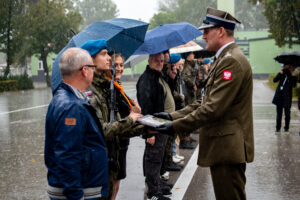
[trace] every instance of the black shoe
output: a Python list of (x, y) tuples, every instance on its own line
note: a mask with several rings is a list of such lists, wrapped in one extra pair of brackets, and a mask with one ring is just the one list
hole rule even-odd
[(171, 190), (173, 188), (173, 184), (167, 182), (167, 180), (163, 179), (161, 179), (161, 184), (162, 186), (166, 186), (170, 188)]
[(188, 141), (183, 140), (181, 141), (180, 142), (179, 148), (182, 149), (195, 149), (196, 147), (197, 146), (193, 143)]
[(172, 195), (172, 194), (169, 187), (165, 186), (166, 187), (161, 187), (160, 190), (163, 196), (167, 196), (168, 197)]
[(286, 128), (285, 127), (284, 131), (287, 132), (290, 130)]
[(169, 171), (179, 171), (183, 168), (177, 164), (173, 162), (169, 162), (165, 167), (166, 170)]
[(150, 197), (147, 198), (147, 200), (172, 200), (170, 198), (166, 197), (162, 196), (164, 195), (158, 194), (160, 195), (154, 195)]

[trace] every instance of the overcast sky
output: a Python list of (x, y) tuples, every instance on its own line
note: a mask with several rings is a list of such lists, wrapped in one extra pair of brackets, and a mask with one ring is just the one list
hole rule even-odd
[(111, 0), (115, 2), (119, 11), (119, 16), (117, 17), (124, 18), (128, 18), (145, 21), (145, 22), (149, 22), (150, 18), (156, 13), (157, 13), (158, 8), (157, 1), (159, 0)]

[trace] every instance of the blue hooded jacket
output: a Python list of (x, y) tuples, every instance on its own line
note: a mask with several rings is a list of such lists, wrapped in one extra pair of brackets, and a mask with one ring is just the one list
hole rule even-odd
[(94, 198), (106, 196), (108, 184), (108, 161), (106, 147), (101, 125), (98, 120), (95, 111), (91, 105), (86, 101), (77, 97), (71, 87), (62, 82), (54, 93), (54, 96), (48, 108), (46, 119), (45, 154), (45, 163), (48, 170), (47, 179), (48, 177), (48, 194), (50, 198), (59, 199), (77, 199)]

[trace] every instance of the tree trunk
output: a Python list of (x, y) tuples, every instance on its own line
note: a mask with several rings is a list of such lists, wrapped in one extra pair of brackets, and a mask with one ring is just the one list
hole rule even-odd
[(42, 47), (41, 54), (41, 59), (43, 63), (44, 73), (45, 79), (48, 87), (51, 87), (51, 83), (49, 75), (49, 69), (47, 63), (47, 59), (48, 53), (44, 51), (44, 50)]
[(11, 51), (10, 40), (11, 26), (12, 10), (12, 1), (9, 1), (8, 17), (7, 32), (7, 46), (6, 57), (7, 65), (4, 73), (4, 77), (7, 78), (9, 73), (10, 73), (11, 56), (10, 51)]

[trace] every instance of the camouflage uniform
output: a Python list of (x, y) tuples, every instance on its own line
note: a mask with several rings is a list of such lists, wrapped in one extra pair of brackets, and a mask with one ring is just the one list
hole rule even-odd
[[(131, 117), (121, 118), (118, 111), (115, 112), (115, 117), (116, 121), (112, 123), (109, 123), (110, 119), (110, 110), (109, 106), (111, 101), (110, 90), (110, 81), (102, 75), (95, 73), (93, 81), (90, 89), (93, 93), (89, 96), (91, 104), (96, 110), (97, 116), (101, 123), (103, 127), (104, 135), (107, 146), (108, 151), (109, 165), (109, 182), (108, 199), (112, 198), (111, 197), (112, 191), (112, 186), (113, 180), (117, 180), (117, 175), (120, 168), (118, 161), (119, 152), (120, 148), (120, 137), (133, 137), (139, 135), (145, 134), (144, 126), (135, 124)], [(117, 95), (117, 103), (119, 98), (123, 98)], [(118, 102), (117, 105), (118, 108)]]
[[(201, 92), (204, 87), (205, 83), (205, 79), (207, 78), (207, 74), (205, 70), (204, 65), (200, 65), (196, 64), (198, 68), (197, 70), (196, 70), (198, 74), (197, 75), (197, 78), (195, 79), (195, 83), (197, 87), (196, 95), (196, 99), (201, 99)], [(201, 73), (200, 78), (198, 75), (200, 73)]]
[(182, 70), (182, 77), (185, 83), (187, 93), (187, 97), (186, 97), (188, 101), (188, 104), (190, 104), (195, 100), (194, 81), (196, 76), (195, 67), (195, 63), (196, 62), (192, 61), (185, 60), (183, 72)]

